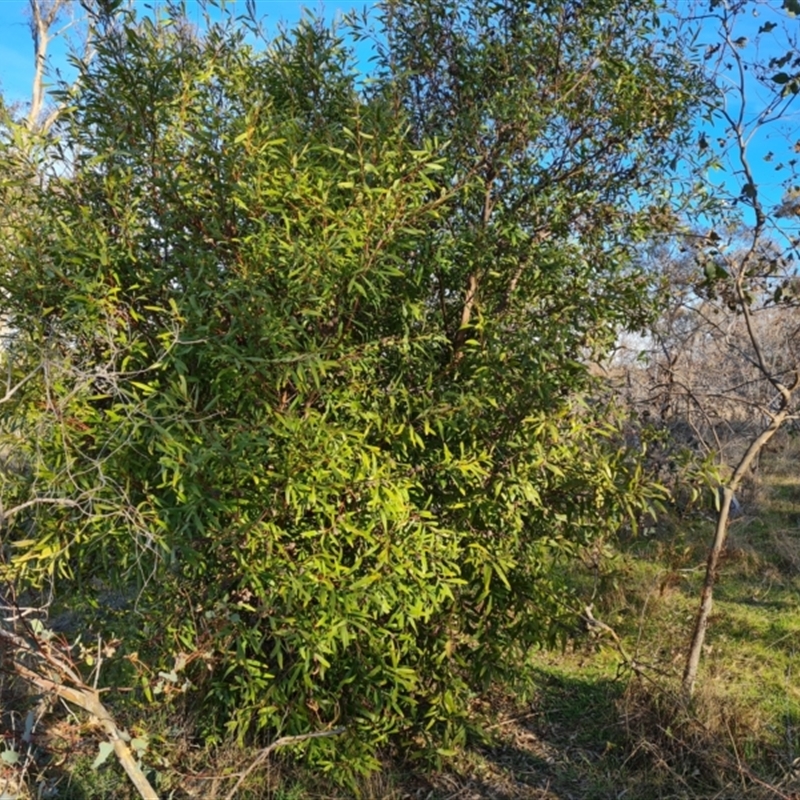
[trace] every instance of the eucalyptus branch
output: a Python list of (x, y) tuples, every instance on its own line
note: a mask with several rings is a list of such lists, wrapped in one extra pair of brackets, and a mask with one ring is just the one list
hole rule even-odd
[[(0, 404), (5, 403), (12, 399), (16, 393), (38, 373), (43, 368), (43, 364), (39, 364), (20, 381), (16, 383), (13, 387), (7, 389), (4, 395), (0, 400)], [(9, 372), (11, 368), (11, 361), (9, 358)]]

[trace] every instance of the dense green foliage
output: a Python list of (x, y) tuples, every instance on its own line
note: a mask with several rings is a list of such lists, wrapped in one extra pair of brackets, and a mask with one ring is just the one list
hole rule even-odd
[[(619, 436), (611, 408), (586, 398), (592, 384), (587, 363), (611, 345), (619, 329), (647, 319), (646, 292), (630, 263), (637, 242), (664, 223), (668, 170), (691, 108), (691, 74), (666, 36), (656, 45), (654, 8), (641, 0), (606, 0), (589, 14), (580, 2), (387, 2), (374, 81), (360, 80), (344, 38), (312, 21), (258, 48), (239, 23), (213, 25), (200, 37), (181, 19), (98, 18), (96, 51), (51, 132), (38, 140), (9, 123), (2, 147), (2, 312), (7, 322), (8, 394), (0, 407), (7, 576), (33, 584), (49, 578), (58, 597), (91, 598), (111, 585), (135, 590), (125, 644), (137, 664), (169, 670), (176, 654), (196, 686), (208, 733), (301, 732), (340, 722), (349, 726), (345, 740), (323, 740), (318, 749), (368, 741), (373, 749), (398, 733), (447, 745), (462, 738), (470, 695), (531, 646), (554, 641), (567, 605), (554, 566), (597, 537), (616, 531), (654, 492)], [(100, 615), (90, 624), (119, 632), (121, 623)]]

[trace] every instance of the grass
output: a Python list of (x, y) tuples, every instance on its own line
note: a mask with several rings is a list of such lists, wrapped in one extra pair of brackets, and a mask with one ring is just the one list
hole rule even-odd
[[(623, 543), (601, 562), (589, 558), (574, 579), (586, 602), (593, 602), (595, 615), (614, 630), (622, 647), (607, 632), (597, 636), (575, 631), (564, 652), (534, 652), (517, 687), (497, 687), (475, 702), (476, 716), (483, 721), (487, 740), (464, 748), (439, 771), (418, 771), (396, 758), (360, 784), (358, 794), (365, 800), (573, 800), (651, 800), (672, 798), (733, 800), (800, 797), (800, 539), (800, 441), (787, 438), (762, 459), (762, 472), (740, 518), (732, 523), (693, 704), (688, 708), (676, 698), (714, 524), (709, 513), (662, 520), (651, 535)], [(118, 767), (110, 763), (98, 771), (90, 768), (99, 736), (73, 719), (54, 714), (38, 747), (48, 754), (37, 777), (50, 781), (50, 797), (74, 800), (102, 800), (135, 796)], [(234, 782), (227, 776), (245, 769), (255, 755), (232, 747), (207, 750), (186, 734), (156, 737), (162, 797), (222, 800)], [(251, 776), (235, 800), (332, 800), (352, 796), (279, 754)], [(25, 699), (6, 680), (5, 723)], [(174, 721), (153, 719), (150, 731), (174, 729)], [(35, 774), (27, 782), (36, 790)]]

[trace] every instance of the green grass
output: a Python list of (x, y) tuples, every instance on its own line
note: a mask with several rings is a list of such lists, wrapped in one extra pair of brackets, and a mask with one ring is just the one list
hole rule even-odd
[[(593, 643), (576, 640), (568, 653), (536, 656), (546, 677), (569, 682), (588, 678), (599, 692), (604, 685), (609, 703), (590, 702), (574, 684), (575, 701), (592, 709), (590, 726), (572, 724), (575, 742), (595, 739), (595, 750), (604, 737), (614, 745), (613, 755), (594, 778), (596, 797), (614, 797), (625, 788), (627, 798), (671, 796), (700, 797), (734, 797), (777, 796), (753, 778), (796, 791), (800, 786), (790, 775), (793, 763), (800, 755), (800, 575), (800, 472), (797, 468), (800, 443), (785, 439), (778, 451), (762, 461), (766, 467), (756, 495), (743, 517), (732, 523), (728, 544), (715, 591), (715, 602), (692, 708), (682, 711), (671, 698), (678, 689), (704, 572), (704, 559), (713, 534), (713, 519), (664, 520), (656, 536), (632, 542), (603, 565), (598, 584), (609, 588), (595, 613), (617, 631), (626, 652), (638, 663), (641, 675), (628, 684), (621, 700), (612, 677), (623, 659), (609, 638)], [(608, 769), (617, 769), (617, 794), (601, 790)], [(566, 705), (560, 723), (568, 728), (574, 716)]]

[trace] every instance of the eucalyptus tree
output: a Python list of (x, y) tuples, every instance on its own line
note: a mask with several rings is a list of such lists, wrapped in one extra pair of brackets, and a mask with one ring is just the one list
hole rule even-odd
[(568, 608), (559, 570), (581, 546), (616, 529), (654, 494), (633, 453), (620, 447), (612, 408), (586, 401), (592, 385), (587, 363), (611, 346), (620, 328), (643, 325), (652, 309), (632, 258), (639, 241), (670, 225), (670, 170), (688, 134), (697, 85), (674, 32), (661, 26), (657, 5), (645, 0), (605, 0), (588, 14), (582, 2), (432, 1), (382, 5), (373, 76), (359, 77), (347, 36), (369, 36), (363, 20), (341, 34), (312, 19), (257, 45), (256, 21), (230, 18), (193, 31), (179, 5), (159, 19), (109, 7), (93, 16), (95, 56), (61, 97), (65, 110), (40, 140), (42, 159), (5, 139), (1, 157), (30, 188), (24, 216), (2, 211), (2, 309), (14, 333), (7, 351), (8, 389), (0, 409), (3, 448), (20, 468), (3, 472), (5, 580), (53, 583), (56, 597), (83, 598), (89, 610), (111, 585), (136, 588), (140, 633), (99, 612), (90, 624), (122, 636), (146, 697), (177, 685), (149, 676), (185, 668), (203, 705), (206, 735), (303, 732), (345, 722), (349, 737), (315, 740), (319, 760), (334, 746), (351, 753), (351, 765), (369, 767), (372, 750), (397, 735), (446, 747), (466, 736), (469, 698), (531, 647), (555, 641)]

